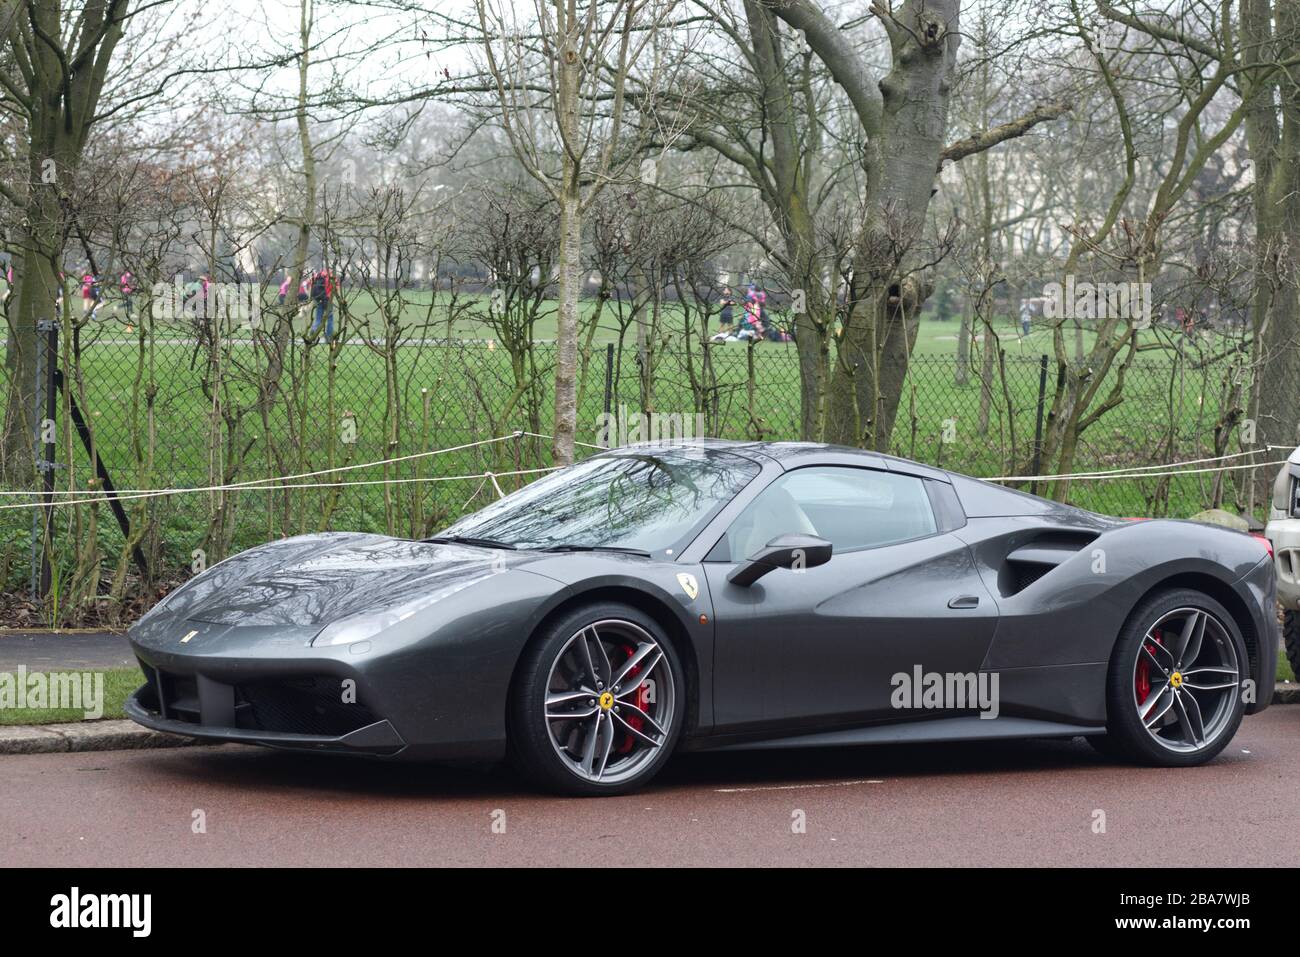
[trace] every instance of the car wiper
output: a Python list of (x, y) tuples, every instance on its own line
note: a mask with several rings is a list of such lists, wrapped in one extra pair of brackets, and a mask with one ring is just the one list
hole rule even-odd
[(427, 543), (443, 543), (462, 544), (490, 548), (513, 550), (517, 549), (515, 545), (489, 538), (468, 536), (452, 535), (454, 536), (437, 536), (422, 540)]
[(649, 551), (630, 547), (566, 543), (539, 549), (548, 552), (578, 552), (601, 551), (631, 554), (648, 558), (653, 556)]

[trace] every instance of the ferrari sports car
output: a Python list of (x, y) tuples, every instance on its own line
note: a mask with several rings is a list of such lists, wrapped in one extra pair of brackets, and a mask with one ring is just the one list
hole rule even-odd
[(1230, 741), (1244, 716), (1269, 704), (1278, 645), (1274, 568), (1265, 543), (1244, 533), (1185, 521), (1113, 519), (898, 458), (817, 444), (703, 441), (618, 448), (552, 473), (421, 542), (355, 532), (306, 535), (255, 547), (217, 564), (166, 596), (129, 634), (148, 681), (127, 703), (130, 716), (148, 727), (206, 739), (398, 759), (491, 762), (508, 757), (539, 786), (574, 794), (615, 794), (646, 784), (678, 750), (829, 747), (868, 743), (1083, 735), (1105, 753), (1155, 765), (1186, 766), (1210, 760)]

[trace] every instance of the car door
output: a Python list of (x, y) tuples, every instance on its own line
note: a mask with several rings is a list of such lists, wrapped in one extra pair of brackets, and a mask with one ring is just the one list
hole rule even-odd
[[(895, 675), (934, 672), (976, 673), (991, 641), (997, 618), (997, 606), (981, 581), (967, 546), (945, 529), (954, 524), (947, 515), (937, 518), (929, 479), (888, 470), (839, 466), (806, 466), (780, 476), (748, 505), (706, 557), (705, 572), (715, 607), (715, 716), (718, 730), (797, 728), (914, 717), (891, 706)], [(833, 543), (832, 559), (820, 567), (774, 570), (747, 588), (728, 583), (727, 576), (742, 558), (779, 534), (812, 534)]]

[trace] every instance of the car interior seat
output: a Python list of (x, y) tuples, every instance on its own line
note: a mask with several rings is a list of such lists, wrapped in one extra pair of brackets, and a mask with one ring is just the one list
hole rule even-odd
[(775, 538), (787, 534), (819, 535), (818, 531), (807, 515), (788, 492), (781, 488), (770, 488), (755, 501), (749, 510), (749, 514), (741, 519), (728, 533), (731, 561), (742, 561), (754, 555)]

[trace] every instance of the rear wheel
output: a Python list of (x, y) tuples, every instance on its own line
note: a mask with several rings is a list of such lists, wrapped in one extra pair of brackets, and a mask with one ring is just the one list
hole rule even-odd
[(1235, 622), (1223, 606), (1209, 596), (1187, 589), (1161, 591), (1143, 602), (1131, 615), (1116, 644), (1109, 667), (1107, 691), (1108, 733), (1098, 750), (1117, 750), (1134, 761), (1163, 766), (1192, 766), (1210, 760), (1226, 746), (1238, 729), (1245, 709), (1240, 690), (1247, 660), (1244, 644)]
[(685, 709), (683, 674), (674, 649), (655, 621), (635, 608), (617, 603), (601, 603), (582, 607), (556, 621), (534, 640), (524, 657), (512, 691), (510, 729), (512, 754), (521, 772), (546, 788), (574, 794), (599, 795), (624, 793), (646, 784), (667, 761), (679, 737)]

